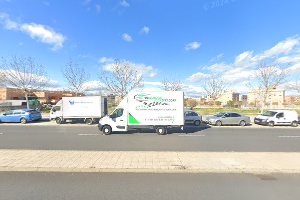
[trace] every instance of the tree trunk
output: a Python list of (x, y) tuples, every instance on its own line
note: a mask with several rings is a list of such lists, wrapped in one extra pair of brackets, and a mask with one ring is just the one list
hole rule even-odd
[(27, 109), (31, 109), (30, 108), (28, 97), (28, 94), (29, 93), (25, 92), (25, 96), (27, 105)]

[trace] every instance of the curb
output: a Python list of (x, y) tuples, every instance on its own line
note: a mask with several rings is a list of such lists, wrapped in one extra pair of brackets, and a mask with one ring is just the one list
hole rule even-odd
[(270, 174), (300, 174), (300, 169), (295, 170), (295, 169), (276, 170), (272, 169), (232, 169), (222, 170), (200, 169), (151, 169), (131, 168), (133, 169), (125, 168), (116, 169), (108, 168), (97, 169), (93, 168), (53, 168), (23, 167), (16, 168), (14, 167), (0, 167), (0, 172), (49, 172), (72, 173), (159, 173), (192, 173), (202, 174), (206, 173), (217, 174)]

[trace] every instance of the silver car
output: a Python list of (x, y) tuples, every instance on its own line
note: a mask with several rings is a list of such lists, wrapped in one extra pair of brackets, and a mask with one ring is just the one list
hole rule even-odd
[(209, 124), (218, 126), (227, 125), (235, 125), (246, 126), (246, 125), (251, 123), (250, 118), (251, 117), (241, 115), (241, 114), (230, 112), (221, 112), (213, 116), (210, 116), (206, 118), (206, 122)]
[(202, 116), (199, 116), (198, 113), (195, 112), (191, 110), (186, 110), (184, 113), (185, 124), (186, 123), (191, 123), (196, 126), (199, 126), (201, 124), (202, 120)]

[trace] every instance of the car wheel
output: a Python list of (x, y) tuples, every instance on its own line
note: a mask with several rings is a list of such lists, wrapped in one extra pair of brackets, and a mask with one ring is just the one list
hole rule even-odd
[(268, 121), (268, 126), (273, 127), (274, 127), (274, 123), (275, 122), (271, 121), (269, 123)]
[(241, 121), (240, 121), (239, 125), (241, 126), (245, 126), (246, 124), (247, 123), (243, 120)]
[(102, 130), (103, 134), (108, 135), (110, 135), (112, 132), (112, 128), (108, 125), (104, 125), (106, 126), (103, 126)]
[(293, 121), (291, 124), (292, 127), (297, 127), (298, 126), (298, 122), (297, 121)]
[(218, 126), (222, 126), (222, 122), (218, 120), (219, 121), (216, 121), (215, 125)]
[(89, 118), (85, 120), (85, 123), (89, 125), (92, 125), (93, 124), (93, 120)]
[(58, 118), (55, 119), (55, 120), (57, 124), (61, 124), (62, 123), (62, 119), (58, 117)]
[(197, 121), (194, 121), (194, 125), (196, 126), (200, 126), (201, 122), (199, 120), (195, 120)]
[(21, 118), (20, 121), (20, 123), (25, 124), (27, 123), (27, 120), (25, 118)]
[(166, 134), (166, 130), (165, 127), (157, 127), (156, 129), (156, 133), (159, 135), (165, 135)]

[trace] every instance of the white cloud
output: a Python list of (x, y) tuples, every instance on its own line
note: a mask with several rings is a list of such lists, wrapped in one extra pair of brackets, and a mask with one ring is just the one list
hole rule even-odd
[(240, 54), (235, 58), (235, 62), (233, 63), (237, 66), (242, 65), (248, 64), (247, 63), (251, 62), (251, 60), (253, 56), (252, 54), (254, 53), (250, 51), (245, 51), (247, 52), (244, 52)]
[[(157, 76), (157, 70), (155, 67), (148, 65), (147, 65), (140, 63), (136, 63), (126, 60), (122, 60), (119, 62), (125, 63), (137, 69), (138, 74), (142, 75), (149, 78), (153, 78)], [(104, 64), (101, 68), (105, 71), (113, 71), (114, 61), (112, 58), (108, 58), (104, 57), (103, 58), (99, 60), (106, 61), (101, 63)]]
[(55, 32), (52, 28), (44, 25), (33, 23), (19, 23), (12, 20), (10, 18), (6, 13), (0, 13), (0, 21), (3, 25), (5, 29), (9, 30), (20, 31), (25, 33), (29, 35), (31, 38), (46, 44), (53, 45), (52, 50), (57, 50), (63, 47), (63, 45), (66, 39), (65, 36), (60, 33)]
[(96, 4), (95, 7), (97, 13), (100, 13), (102, 8), (101, 9), (101, 5), (100, 4)]
[(291, 63), (295, 63), (300, 62), (300, 55), (296, 55), (294, 56), (284, 56), (279, 58), (274, 62), (281, 64)]
[(193, 85), (188, 85), (184, 84), (183, 87), (182, 91), (183, 90), (186, 98), (187, 97), (199, 97), (205, 93), (204, 89), (202, 87)]
[(233, 67), (229, 65), (224, 63), (218, 63), (214, 64), (206, 68), (208, 69), (212, 72), (214, 73), (217, 72), (223, 72), (228, 70), (232, 68)]
[(147, 81), (149, 82), (145, 81), (147, 82), (143, 82), (143, 85), (148, 85), (155, 86), (159, 86), (159, 87), (163, 85), (161, 82), (151, 82)]
[(84, 90), (89, 91), (97, 91), (102, 90), (106, 87), (105, 86), (102, 82), (94, 80), (93, 81), (89, 81), (83, 84), (83, 86)]
[(185, 46), (185, 50), (189, 51), (190, 50), (195, 50), (199, 48), (200, 48), (201, 45), (202, 44), (196, 41), (193, 42), (189, 43)]
[(254, 57), (254, 61), (261, 61), (265, 59), (272, 58), (283, 54), (287, 55), (288, 54), (293, 50), (294, 50), (296, 46), (299, 46), (300, 42), (300, 38), (298, 37), (290, 37), (292, 38), (287, 38), (287, 39), (278, 43), (273, 47), (272, 48), (265, 51), (265, 52)]
[(255, 74), (260, 66), (260, 63), (265, 63), (270, 66), (278, 66), (282, 69), (286, 69), (290, 73), (291, 77), (295, 76), (296, 72), (300, 72), (300, 37), (296, 36), (297, 37), (291, 37), (279, 42), (269, 49), (266, 50), (261, 53), (256, 54), (252, 51), (245, 51), (237, 55), (234, 59), (232, 63), (226, 63), (222, 62), (211, 65), (203, 68), (204, 72), (199, 72), (191, 75), (187, 80), (191, 82), (198, 82), (200, 85), (202, 79), (209, 78), (210, 75), (219, 74), (222, 79), (233, 88), (237, 89), (237, 91), (245, 91), (248, 86), (244, 85), (247, 83), (253, 81), (254, 74)]
[(192, 75), (188, 78), (188, 81), (193, 82), (198, 82), (204, 79), (211, 77), (211, 76), (210, 74), (206, 74), (201, 72), (197, 72), (199, 73), (196, 73)]
[(129, 7), (130, 5), (127, 0), (121, 0), (120, 3), (121, 6), (124, 7)]
[[(21, 85), (28, 86), (26, 87), (30, 88), (33, 86), (29, 83), (34, 83), (38, 85), (44, 86), (46, 88), (55, 88), (59, 86), (59, 82), (55, 80), (50, 79), (46, 76), (39, 75), (31, 73), (20, 73), (17, 71), (10, 69), (6, 70), (0, 70), (0, 76), (2, 73), (5, 77), (5, 74), (9, 74), (14, 77), (15, 77), (15, 81), (21, 82), (22, 80), (22, 84), (19, 85)], [(9, 85), (12, 86), (14, 85)]]
[(293, 65), (292, 66), (287, 68), (287, 71), (290, 73), (292, 73), (300, 71), (300, 62), (298, 63), (297, 63)]
[(211, 58), (209, 62), (217, 62), (221, 60), (224, 56), (224, 53), (220, 53), (222, 54), (219, 54), (216, 56), (212, 58)]
[(122, 39), (127, 42), (132, 42), (133, 41), (132, 37), (128, 34), (127, 33), (123, 33), (122, 35)]
[(26, 33), (33, 39), (35, 39), (43, 43), (53, 45), (53, 48), (51, 49), (56, 50), (62, 48), (65, 40), (65, 37), (61, 34), (54, 31), (49, 27), (47, 27), (43, 25), (32, 23), (30, 24), (22, 24), (20, 28), (20, 30), (21, 30)]
[(150, 32), (150, 28), (146, 26), (144, 26), (141, 30), (140, 32), (143, 34), (148, 34)]
[(102, 57), (97, 61), (102, 64), (111, 63), (115, 61), (115, 59), (114, 58)]

